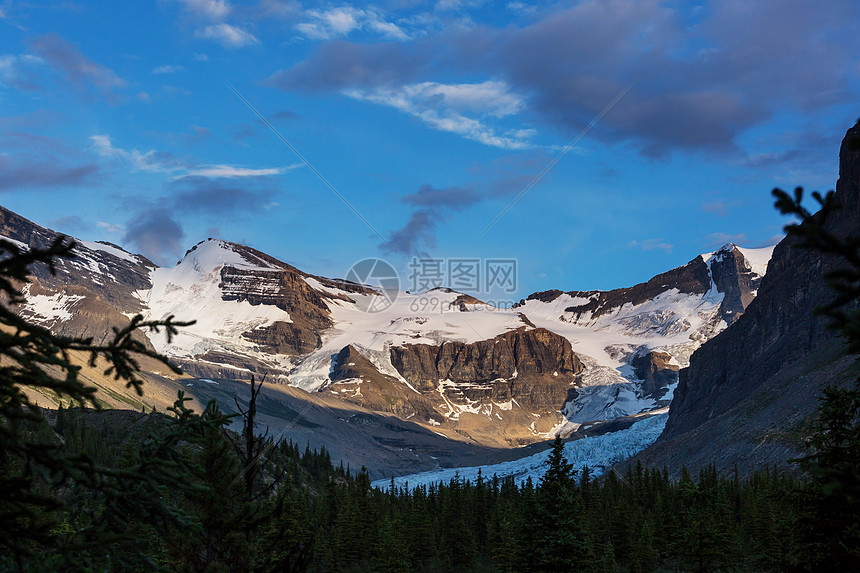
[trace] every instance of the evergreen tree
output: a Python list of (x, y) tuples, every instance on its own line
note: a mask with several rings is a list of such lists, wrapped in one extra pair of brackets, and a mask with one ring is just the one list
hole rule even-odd
[(537, 496), (538, 504), (538, 513), (532, 519), (536, 520), (537, 542), (533, 567), (538, 570), (555, 571), (582, 570), (589, 568), (594, 561), (588, 533), (583, 520), (584, 515), (582, 500), (575, 481), (575, 472), (564, 456), (564, 443), (557, 435), (547, 460), (548, 467), (541, 481)]
[(409, 551), (403, 533), (403, 523), (398, 519), (384, 517), (379, 527), (379, 534), (375, 552), (372, 561), (372, 568), (375, 573), (398, 573), (411, 571), (411, 566), (409, 558)]

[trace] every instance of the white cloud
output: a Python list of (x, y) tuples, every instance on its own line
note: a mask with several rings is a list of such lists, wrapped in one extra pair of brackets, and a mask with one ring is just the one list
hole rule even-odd
[(507, 9), (514, 12), (531, 13), (535, 12), (537, 8), (536, 6), (517, 1), (509, 2), (506, 6)]
[(150, 96), (147, 92), (141, 91), (136, 96), (138, 100), (144, 103), (151, 103), (151, 100), (152, 101)]
[(476, 116), (487, 116), (498, 118), (514, 115), (523, 109), (525, 104), (522, 97), (510, 91), (504, 82), (489, 81), (475, 84), (445, 84), (433, 82), (425, 82), (392, 88), (378, 88), (374, 90), (349, 90), (344, 93), (352, 98), (392, 107), (420, 119), (435, 129), (451, 132), (487, 145), (509, 149), (523, 149), (533, 146), (529, 141), (535, 134), (534, 129), (512, 129), (499, 133)]
[(201, 30), (195, 31), (195, 37), (200, 38), (213, 40), (228, 48), (240, 48), (259, 43), (259, 40), (252, 34), (238, 27), (223, 23), (208, 26)]
[(357, 30), (371, 31), (389, 39), (406, 40), (410, 37), (401, 27), (394, 23), (385, 20), (383, 16), (374, 10), (364, 10), (350, 6), (344, 6), (327, 10), (308, 10), (305, 14), (310, 20), (299, 24), (295, 28), (305, 36), (312, 39), (324, 40), (336, 37), (344, 37)]
[(195, 53), (194, 56), (194, 60), (200, 62), (204, 62), (209, 61), (209, 56), (205, 53)]
[(232, 8), (229, 2), (225, 0), (180, 0), (187, 10), (197, 16), (205, 18), (214, 21), (221, 21), (227, 17), (231, 12)]
[(101, 156), (120, 160), (128, 163), (136, 170), (151, 172), (173, 172), (181, 167), (173, 157), (151, 150), (143, 153), (135, 149), (129, 151), (113, 146), (110, 137), (106, 135), (94, 135), (90, 137), (95, 149)]
[(173, 74), (185, 68), (181, 65), (163, 65), (157, 67), (153, 69), (151, 73), (154, 75), (169, 74)]
[(20, 64), (30, 64), (41, 63), (44, 61), (39, 57), (27, 54), (21, 55), (4, 55), (0, 56), (0, 71), (9, 70)]
[(191, 169), (181, 176), (198, 176), (210, 178), (226, 178), (249, 177), (278, 175), (303, 164), (296, 164), (285, 167), (269, 168), (258, 168), (260, 169), (238, 167), (234, 166), (220, 164), (222, 165), (206, 165)]

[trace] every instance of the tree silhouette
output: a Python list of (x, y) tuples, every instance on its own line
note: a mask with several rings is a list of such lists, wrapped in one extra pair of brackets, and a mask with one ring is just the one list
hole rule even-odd
[[(23, 570), (35, 563), (47, 568), (86, 567), (101, 569), (116, 565), (116, 556), (110, 547), (134, 542), (130, 527), (135, 518), (181, 523), (183, 516), (163, 500), (166, 487), (180, 490), (189, 486), (182, 480), (180, 445), (185, 436), (214, 420), (205, 420), (186, 407), (182, 393), (170, 411), (175, 423), (150, 431), (120, 466), (106, 466), (84, 450), (68, 449), (47, 424), (40, 408), (28, 396), (28, 391), (52, 393), (65, 402), (100, 410), (95, 388), (87, 386), (78, 378), (81, 368), (71, 361), (74, 354), (87, 356), (90, 368), (106, 362), (104, 373), (142, 395), (142, 381), (138, 376), (140, 355), (154, 358), (176, 373), (180, 371), (133, 336), (137, 330), (164, 331), (170, 342), (179, 327), (193, 324), (172, 320), (146, 321), (138, 314), (123, 328), (114, 328), (111, 341), (97, 346), (91, 339), (56, 336), (47, 329), (27, 321), (15, 312), (15, 307), (25, 302), (21, 288), (28, 283), (32, 265), (45, 265), (53, 274), (57, 258), (74, 258), (74, 242), (61, 235), (47, 249), (24, 248), (0, 238), (0, 355), (0, 565)], [(69, 514), (81, 517), (74, 523), (69, 523)], [(69, 506), (84, 499), (84, 506)]]

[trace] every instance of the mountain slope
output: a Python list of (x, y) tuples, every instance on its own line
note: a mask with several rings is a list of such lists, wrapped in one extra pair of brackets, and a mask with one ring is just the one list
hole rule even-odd
[[(634, 287), (605, 291), (535, 293), (511, 309), (496, 308), (446, 288), (420, 293), (399, 292), (392, 304), (379, 312), (366, 311), (381, 294), (372, 287), (310, 275), (250, 247), (211, 238), (196, 245), (173, 268), (162, 268), (110, 244), (81, 242), (78, 259), (62, 263), (56, 277), (37, 267), (21, 312), (60, 333), (105, 336), (110, 326), (125, 324), (136, 312), (153, 319), (197, 320), (169, 344), (160, 335), (146, 341), (196, 378), (246, 380), (252, 375), (292, 386), (340, 403), (399, 417), (456, 440), (503, 447), (532, 443), (601, 420), (610, 420), (664, 407), (671, 398), (679, 369), (687, 365), (692, 350), (736, 320), (756, 293), (770, 250), (744, 250), (730, 244)], [(0, 232), (22, 245), (47, 245), (57, 234), (8, 211), (0, 209)]]
[[(716, 459), (721, 470), (729, 470), (736, 462), (746, 473), (767, 463), (784, 465), (786, 458), (796, 456), (806, 423), (817, 405), (815, 398), (824, 384), (845, 383), (856, 375), (857, 365), (853, 359), (844, 355), (842, 342), (826, 327), (826, 318), (816, 315), (815, 309), (833, 296), (822, 275), (839, 266), (839, 260), (799, 247), (796, 238), (788, 237), (777, 245), (757, 297), (732, 327), (711, 340), (693, 355), (689, 369), (682, 372), (665, 430), (655, 445), (640, 456), (644, 462), (654, 465), (667, 465), (676, 472), (684, 461), (695, 468)], [(854, 126), (841, 146), (839, 179), (836, 186), (836, 200), (842, 207), (825, 224), (832, 233), (845, 237), (860, 230), (860, 152), (847, 144), (848, 138), (860, 136), (860, 127)]]

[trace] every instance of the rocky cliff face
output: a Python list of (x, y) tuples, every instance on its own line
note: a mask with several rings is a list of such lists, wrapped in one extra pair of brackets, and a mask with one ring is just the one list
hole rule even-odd
[(763, 277), (756, 274), (738, 247), (734, 245), (728, 245), (710, 257), (709, 263), (710, 275), (718, 291), (725, 295), (720, 307), (719, 316), (729, 325), (733, 324), (745, 311), (754, 298)]
[[(788, 237), (777, 245), (758, 295), (734, 327), (721, 333), (693, 355), (689, 369), (681, 374), (681, 381), (665, 433), (666, 438), (684, 432), (725, 411), (748, 395), (786, 364), (810, 353), (833, 338), (834, 333), (826, 328), (826, 318), (814, 315), (814, 309), (832, 297), (831, 289), (822, 278), (823, 274), (837, 266), (838, 261), (814, 251), (797, 247), (797, 239)], [(860, 191), (860, 152), (851, 151), (844, 142), (840, 154), (840, 175), (836, 190), (837, 201), (843, 209), (826, 224), (830, 231), (845, 236), (860, 229)], [(858, 131), (856, 126), (849, 134)]]
[(333, 362), (331, 378), (332, 384), (327, 388), (327, 392), (354, 404), (358, 404), (375, 411), (390, 413), (404, 419), (424, 422), (441, 417), (433, 400), (421, 395), (400, 382), (397, 378), (384, 374), (353, 346), (349, 345), (342, 349)]
[[(703, 345), (692, 357), (689, 368), (682, 371), (666, 427), (657, 444), (643, 455), (642, 460), (659, 465), (667, 463), (677, 469), (681, 462), (675, 454), (683, 449), (700, 452), (685, 461), (698, 460), (703, 464), (718, 460), (726, 470), (735, 462), (750, 470), (765, 463), (785, 463), (786, 458), (796, 454), (803, 423), (816, 407), (815, 397), (823, 383), (844, 380), (846, 368), (852, 368), (853, 360), (845, 361), (840, 352), (842, 344), (826, 326), (826, 318), (815, 315), (814, 310), (833, 295), (821, 276), (839, 265), (838, 260), (798, 247), (796, 239), (788, 237), (777, 245), (757, 295), (734, 325)], [(840, 154), (840, 171), (835, 197), (842, 208), (825, 224), (830, 231), (841, 236), (855, 235), (860, 227), (860, 151), (843, 142)], [(845, 138), (860, 136), (860, 127), (854, 126)]]
[(561, 408), (583, 367), (577, 356), (573, 353), (568, 340), (545, 329), (531, 329), (524, 327), (487, 340), (467, 344), (459, 342), (448, 342), (438, 346), (411, 344), (391, 348), (391, 362), (401, 376), (422, 393), (437, 392), (445, 382), (454, 383), (453, 390), (445, 393), (461, 404), (516, 401), (525, 407), (536, 412), (556, 411)]

